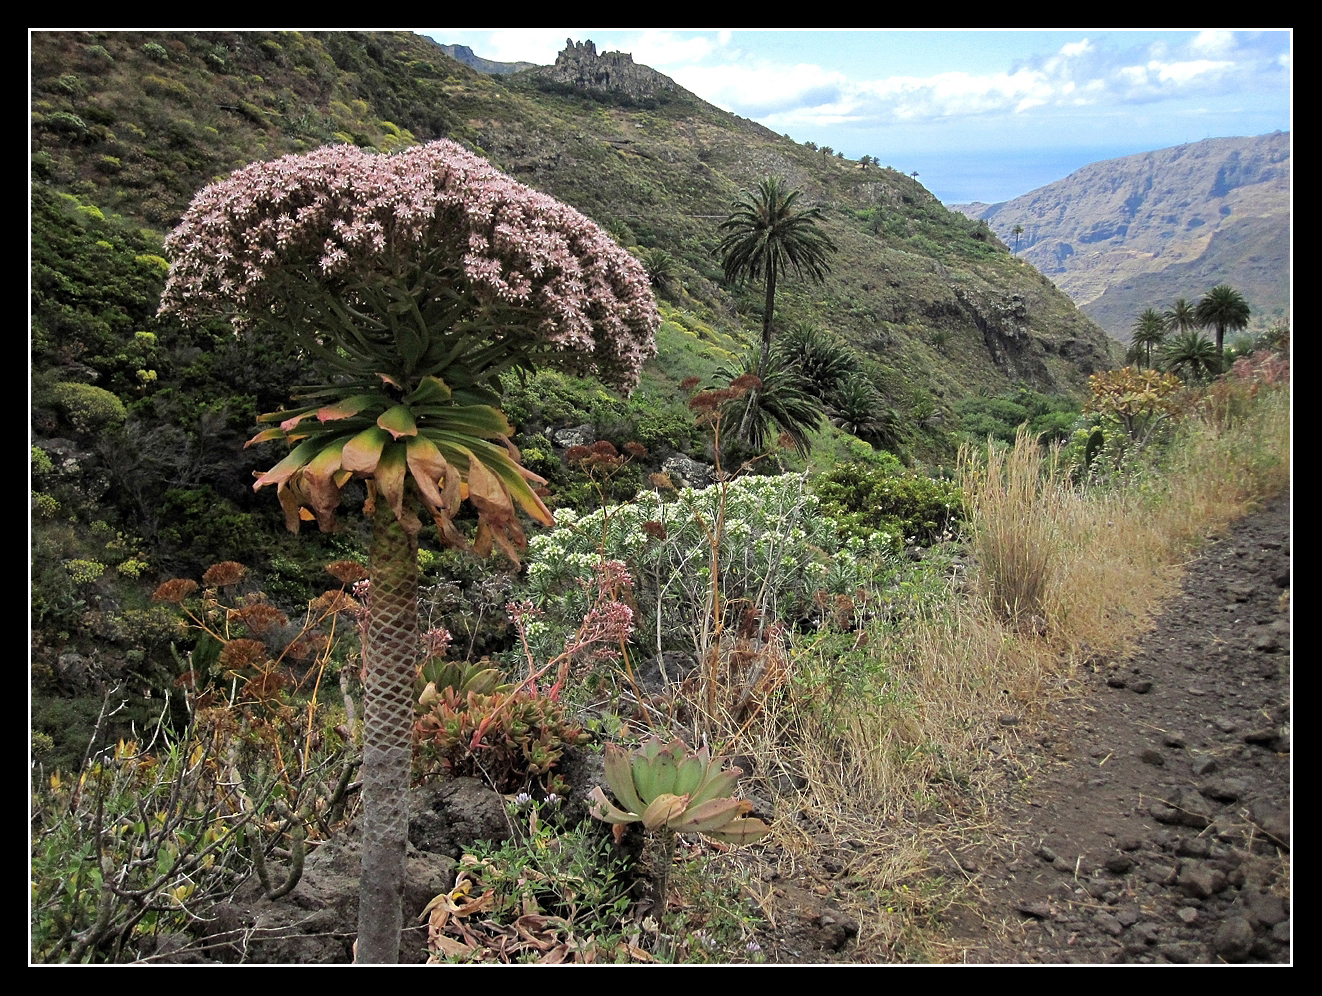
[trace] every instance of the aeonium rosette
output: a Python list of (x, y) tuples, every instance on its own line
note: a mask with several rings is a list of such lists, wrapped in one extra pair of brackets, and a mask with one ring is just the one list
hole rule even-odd
[(552, 517), (533, 488), (546, 482), (522, 467), (509, 424), (498, 408), (501, 375), (550, 365), (576, 373), (591, 372), (626, 390), (636, 385), (643, 361), (652, 354), (659, 317), (644, 267), (589, 219), (567, 205), (516, 182), (452, 141), (440, 141), (385, 156), (342, 145), (251, 165), (200, 191), (165, 245), (173, 263), (160, 308), (189, 320), (224, 314), (239, 325), (259, 321), (279, 325), (334, 373), (333, 382), (302, 388), (295, 395), (301, 406), (262, 417), (276, 424), (255, 435), (248, 445), (282, 438), (294, 447), (287, 457), (257, 477), (255, 488), (275, 484), (290, 528), (314, 519), (323, 530), (334, 529), (341, 488), (354, 476), (369, 482), (369, 506), (384, 500), (410, 534), (421, 528), (414, 507), (425, 507), (448, 544), (467, 545), (452, 521), (462, 500), (470, 500), (480, 516), (475, 548), (483, 554), (496, 544), (512, 557), (526, 545), (514, 506), (547, 525)]

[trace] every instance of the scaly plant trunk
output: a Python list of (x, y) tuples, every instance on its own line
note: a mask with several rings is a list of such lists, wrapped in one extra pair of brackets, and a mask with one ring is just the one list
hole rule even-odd
[(420, 650), (417, 605), (417, 541), (408, 535), (383, 497), (377, 496), (370, 559), (371, 581), (367, 637), (365, 651), (367, 670), (364, 713), (362, 847), (357, 963), (398, 963), (403, 918), (402, 907), (414, 712), (413, 696)]

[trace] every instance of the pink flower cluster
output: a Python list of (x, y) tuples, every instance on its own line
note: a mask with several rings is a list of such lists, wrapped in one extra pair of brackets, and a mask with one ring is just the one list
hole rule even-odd
[(1272, 385), (1285, 382), (1289, 379), (1290, 366), (1288, 357), (1280, 354), (1256, 354), (1237, 359), (1233, 365), (1231, 372), (1234, 377), (1242, 381)]
[(245, 320), (266, 313), (283, 320), (298, 320), (298, 297), (316, 289), (351, 298), (356, 309), (363, 310), (371, 295), (354, 296), (354, 288), (404, 285), (420, 304), (458, 299), (466, 304), (457, 320), (491, 341), (519, 338), (518, 345), (539, 361), (573, 371), (591, 371), (624, 388), (636, 386), (643, 361), (655, 353), (654, 332), (660, 321), (644, 267), (592, 221), (569, 206), (514, 181), (457, 144), (446, 139), (385, 156), (342, 145), (250, 165), (199, 192), (165, 246), (173, 264), (160, 308), (189, 320), (218, 313)]

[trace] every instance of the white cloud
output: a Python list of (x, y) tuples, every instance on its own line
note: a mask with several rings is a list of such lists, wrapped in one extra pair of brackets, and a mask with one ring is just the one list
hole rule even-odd
[(1205, 30), (1198, 33), (1190, 43), (1190, 49), (1197, 54), (1208, 56), (1216, 56), (1227, 55), (1235, 46), (1235, 40), (1233, 32), (1226, 30)]
[(714, 46), (709, 38), (701, 36), (682, 38), (669, 32), (648, 30), (644, 32), (628, 46), (636, 62), (664, 71), (701, 60), (712, 53)]
[(847, 81), (843, 73), (810, 64), (801, 64), (790, 67), (763, 63), (755, 66), (741, 65), (724, 65), (708, 67), (690, 66), (675, 70), (671, 75), (683, 86), (711, 102), (740, 114), (759, 117), (795, 108), (805, 110), (834, 102)]
[(1094, 47), (1088, 38), (1076, 43), (1069, 43), (1063, 46), (1060, 50), (1061, 55), (1067, 57), (1074, 57), (1092, 51)]
[(1198, 60), (1163, 64), (1154, 62), (1149, 64), (1150, 68), (1162, 82), (1186, 83), (1204, 74), (1216, 72), (1233, 67), (1234, 63), (1227, 61)]
[[(491, 32), (484, 48), (475, 54), (494, 61), (509, 62), (525, 61), (543, 65), (553, 64), (559, 53), (565, 46), (567, 29), (502, 29)], [(580, 40), (582, 36), (575, 36), (572, 29), (568, 29), (568, 36)]]

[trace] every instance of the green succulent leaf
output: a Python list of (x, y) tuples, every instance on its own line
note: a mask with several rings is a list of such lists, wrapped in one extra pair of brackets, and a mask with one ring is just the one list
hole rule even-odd
[(678, 761), (674, 792), (691, 796), (701, 785), (708, 772), (708, 763), (701, 757), (695, 754), (683, 757)]
[(391, 408), (378, 417), (377, 425), (390, 433), (393, 438), (397, 440), (402, 436), (417, 436), (418, 429), (413, 412), (409, 405), (401, 404)]
[(734, 768), (719, 770), (719, 760), (708, 769), (707, 779), (693, 794), (692, 803), (697, 805), (719, 797), (728, 795), (733, 789), (736, 782), (742, 773), (742, 769)]
[(605, 778), (617, 800), (632, 812), (641, 814), (646, 807), (635, 788), (633, 763), (630, 753), (615, 744), (607, 744), (604, 753)]
[(444, 380), (436, 376), (429, 375), (420, 379), (419, 385), (415, 390), (405, 397), (404, 401), (413, 406), (439, 405), (450, 401), (452, 396), (451, 390)]
[(600, 786), (596, 786), (588, 796), (590, 813), (596, 818), (614, 824), (625, 824), (638, 821), (642, 818), (637, 813), (627, 813), (620, 810), (607, 799)]

